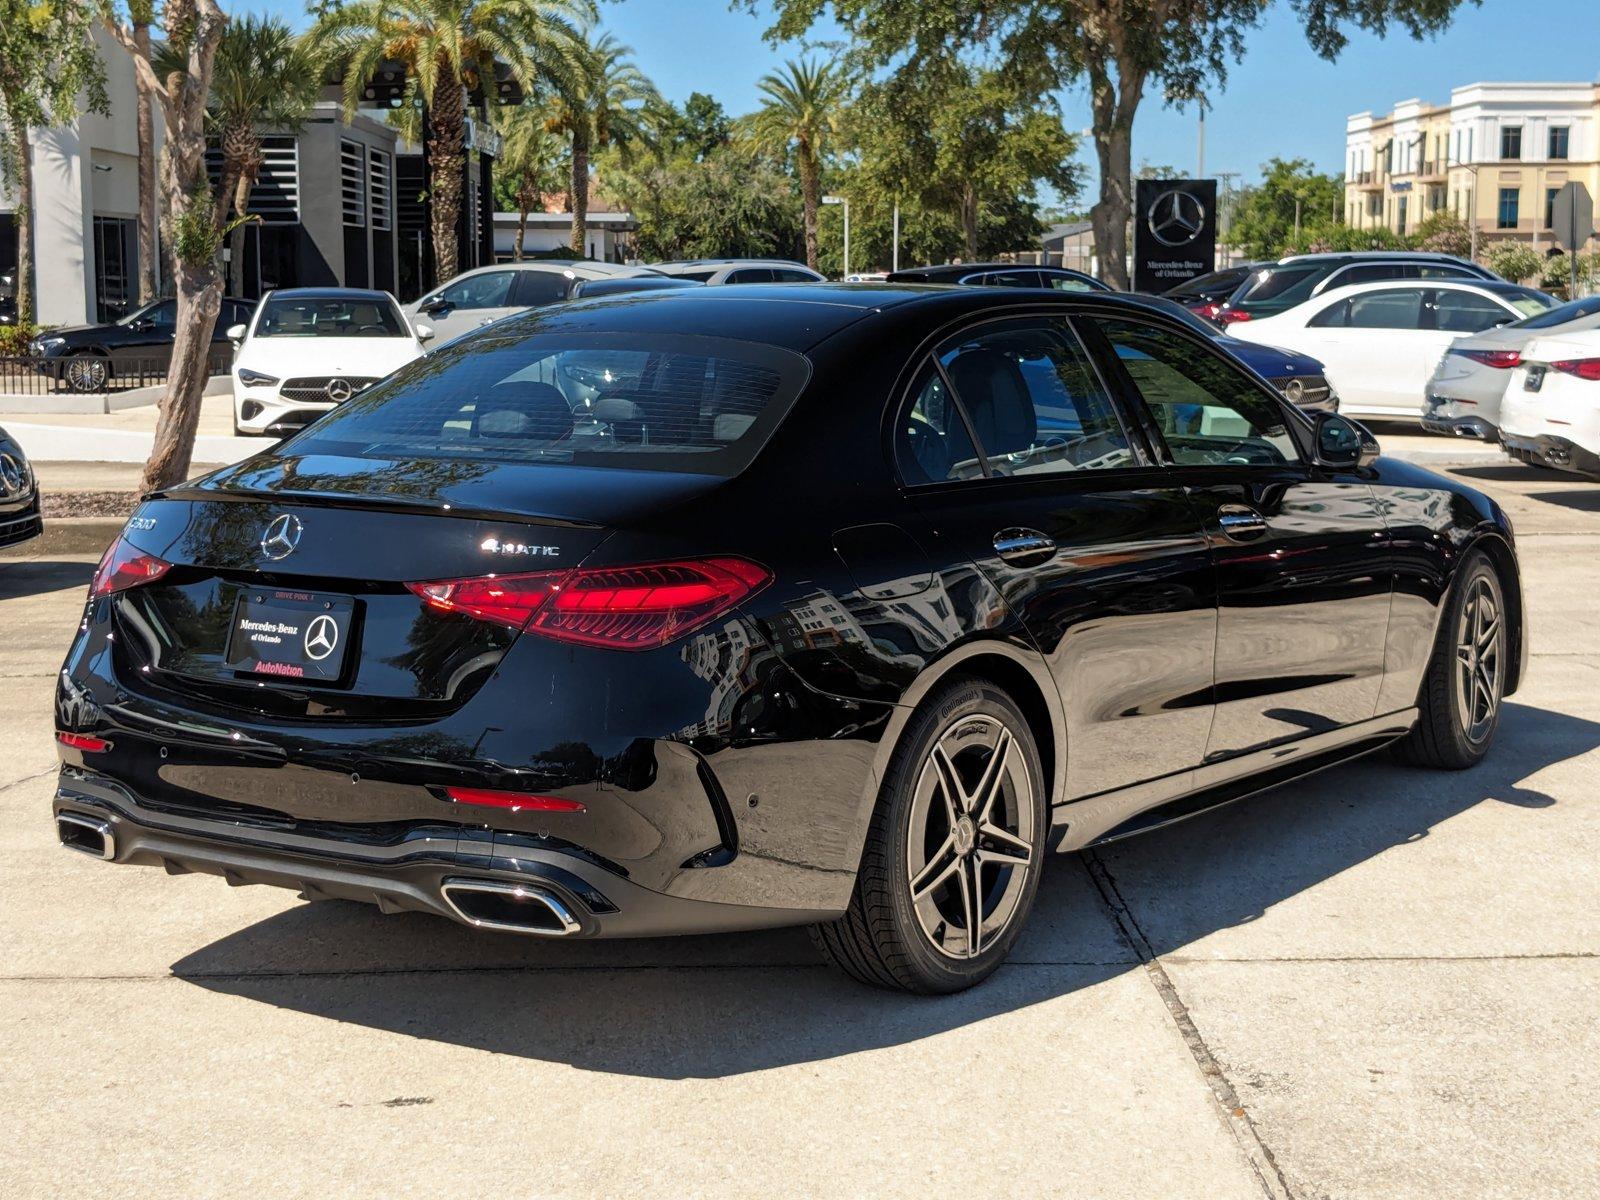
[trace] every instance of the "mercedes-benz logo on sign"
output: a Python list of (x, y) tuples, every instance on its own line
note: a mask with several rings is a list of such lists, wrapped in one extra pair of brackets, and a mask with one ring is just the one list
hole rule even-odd
[(329, 380), (324, 389), (326, 397), (337, 404), (347, 400), (354, 394), (354, 386), (346, 379), (336, 377)]
[(298, 547), (303, 531), (303, 525), (299, 518), (291, 514), (282, 514), (269, 523), (260, 540), (260, 549), (263, 556), (270, 560), (277, 561), (286, 558)]
[(1160, 194), (1150, 208), (1147, 221), (1151, 234), (1162, 244), (1169, 247), (1183, 246), (1195, 241), (1205, 229), (1205, 210), (1198, 198), (1188, 192), (1177, 189), (1171, 189)]
[(20, 465), (11, 454), (0, 454), (0, 495), (10, 498), (20, 494), (24, 486), (24, 474)]
[(325, 614), (318, 616), (308, 624), (304, 638), (304, 647), (307, 657), (314, 661), (322, 661), (332, 654), (337, 646), (339, 634), (337, 621), (331, 616)]

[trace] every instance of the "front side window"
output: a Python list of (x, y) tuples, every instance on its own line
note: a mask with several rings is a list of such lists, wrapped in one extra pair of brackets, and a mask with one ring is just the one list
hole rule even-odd
[(546, 332), (539, 319), (515, 335), (481, 336), (453, 344), (414, 362), (341, 406), (280, 448), (287, 455), (326, 454), (386, 460), (435, 459), (668, 470), (728, 475), (741, 471), (774, 429), (809, 373), (803, 357), (771, 347), (708, 337)]
[(1433, 306), (1435, 329), (1454, 333), (1475, 333), (1508, 323), (1513, 315), (1493, 300), (1474, 292), (1451, 290), (1438, 291)]
[(1045, 286), (1053, 290), (1077, 293), (1084, 293), (1098, 290), (1089, 282), (1076, 276), (1046, 272), (1041, 272)]
[(1501, 127), (1500, 159), (1504, 160), (1519, 160), (1522, 155), (1522, 127), (1518, 125)]
[(176, 300), (163, 300), (137, 311), (124, 318), (122, 324), (131, 324), (147, 322), (156, 329), (175, 328), (176, 322)]
[(513, 271), (495, 271), (466, 277), (449, 285), (438, 293), (436, 301), (458, 309), (474, 309), (503, 307), (507, 305), (513, 279)]
[(1296, 303), (1310, 295), (1312, 288), (1322, 276), (1321, 268), (1309, 265), (1295, 266), (1273, 266), (1259, 270), (1236, 301), (1243, 304), (1272, 301)]
[(1032, 318), (986, 326), (948, 341), (937, 354), (993, 475), (1017, 476), (1133, 467), (1138, 463), (1114, 407), (1072, 330), (1060, 319)]
[(774, 272), (769, 268), (744, 268), (730, 273), (725, 280), (725, 284), (745, 284), (770, 283), (774, 281)]
[(1152, 415), (1176, 463), (1188, 466), (1243, 465), (1277, 465), (1299, 461), (1299, 456), (1283, 407), (1264, 394), (1247, 376), (1215, 354), (1176, 333), (1140, 323), (1108, 318), (1094, 319)]
[(1519, 218), (1519, 189), (1512, 187), (1501, 187), (1499, 191), (1497, 221), (1497, 227), (1503, 229), (1516, 229)]
[(272, 297), (265, 302), (253, 336), (257, 338), (282, 337), (397, 338), (410, 336), (394, 305), (384, 298), (306, 297)]
[(1010, 271), (995, 271), (986, 273), (966, 282), (993, 287), (1010, 287), (1036, 289), (1041, 285), (1037, 271), (1017, 270)]
[(1422, 328), (1424, 319), (1423, 290), (1418, 288), (1396, 288), (1365, 293), (1345, 299), (1329, 306), (1310, 320), (1307, 326), (1322, 327), (1416, 330)]

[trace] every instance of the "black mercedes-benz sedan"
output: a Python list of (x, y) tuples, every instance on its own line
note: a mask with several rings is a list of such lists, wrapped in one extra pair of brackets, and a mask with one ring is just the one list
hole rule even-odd
[(997, 289), (785, 285), (628, 295), (531, 311), (429, 354), (261, 455), (144, 500), (98, 569), (57, 691), (58, 833), (64, 845), (98, 857), (443, 915), (482, 928), (556, 937), (660, 935), (809, 923), (824, 954), (861, 981), (922, 992), (951, 992), (981, 980), (1006, 957), (1031, 909), (1046, 855), (1123, 837), (1391, 744), (1407, 762), (1454, 770), (1481, 760), (1526, 660), (1523, 602), (1510, 523), (1484, 495), (1413, 466), (1382, 459), (1366, 431), (1335, 414), (1307, 417), (1182, 320), (1136, 297)]
[(41, 500), (38, 484), (30, 464), (21, 446), (0, 427), (0, 547), (12, 546), (39, 537), (43, 533)]

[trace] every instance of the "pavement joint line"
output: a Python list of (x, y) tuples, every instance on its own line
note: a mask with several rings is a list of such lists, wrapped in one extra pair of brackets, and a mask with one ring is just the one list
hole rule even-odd
[(1270, 1148), (1265, 1144), (1231, 1082), (1211, 1052), (1182, 999), (1101, 857), (1091, 848), (1080, 856), (1090, 877), (1105, 904), (1118, 933), (1139, 958), (1211, 1092), (1227, 1127), (1269, 1200), (1294, 1200), (1294, 1195)]
[(13, 788), (57, 774), (60, 769), (59, 763), (34, 774), (7, 781), (0, 782), (0, 792), (8, 791)]
[(1494, 962), (1585, 960), (1600, 958), (1600, 952), (1590, 951), (1556, 952), (1543, 953), (1507, 954), (1468, 954), (1450, 955), (1428, 954), (1230, 957), (1214, 957), (1170, 954), (1162, 956), (1164, 961), (1182, 965), (1204, 965), (1210, 963), (1242, 965), (1257, 964), (1271, 964), (1412, 963)]

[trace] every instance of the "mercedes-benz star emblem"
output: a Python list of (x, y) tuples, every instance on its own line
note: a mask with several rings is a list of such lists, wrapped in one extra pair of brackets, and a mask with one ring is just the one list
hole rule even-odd
[(1183, 246), (1195, 241), (1203, 231), (1205, 222), (1205, 210), (1199, 199), (1190, 193), (1176, 189), (1169, 189), (1158, 196), (1152, 205), (1147, 218), (1148, 227), (1157, 241), (1169, 247)]
[(1284, 394), (1291, 402), (1298, 403), (1304, 396), (1304, 383), (1299, 379), (1289, 379), (1284, 388)]
[(338, 643), (339, 633), (337, 623), (333, 617), (323, 613), (309, 623), (304, 636), (304, 647), (307, 657), (314, 661), (322, 661), (332, 654)]
[(336, 377), (329, 380), (324, 389), (326, 397), (337, 404), (347, 400), (354, 394), (354, 389), (351, 383), (345, 379)]
[(23, 490), (24, 482), (23, 472), (17, 460), (11, 454), (0, 454), (0, 494), (9, 498), (18, 494)]
[(272, 561), (283, 560), (296, 550), (303, 532), (303, 525), (299, 518), (291, 514), (283, 514), (274, 519), (267, 527), (260, 540), (260, 549), (263, 556)]

